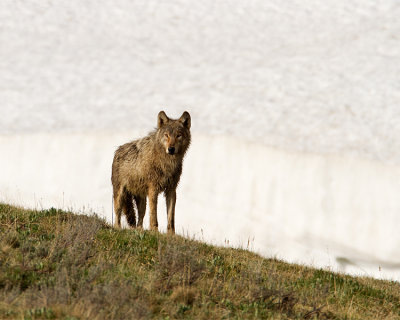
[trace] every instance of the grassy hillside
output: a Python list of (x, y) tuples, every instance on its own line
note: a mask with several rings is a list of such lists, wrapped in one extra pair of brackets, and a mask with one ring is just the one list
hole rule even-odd
[(181, 237), (136, 230), (115, 230), (100, 219), (52, 209), (41, 211), (26, 210), (0, 203), (0, 319), (181, 319), (266, 319), (400, 319), (400, 287), (398, 283), (346, 276), (263, 258), (248, 251), (215, 247)]

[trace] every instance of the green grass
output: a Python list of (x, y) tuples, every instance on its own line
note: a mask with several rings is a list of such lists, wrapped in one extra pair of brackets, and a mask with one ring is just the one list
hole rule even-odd
[(39, 211), (23, 209), (0, 203), (0, 319), (222, 319), (400, 319), (400, 283), (364, 278), (356, 278), (302, 266), (289, 264), (273, 259), (266, 259), (244, 250), (215, 247), (186, 238), (139, 230), (116, 230), (100, 219), (54, 209)]

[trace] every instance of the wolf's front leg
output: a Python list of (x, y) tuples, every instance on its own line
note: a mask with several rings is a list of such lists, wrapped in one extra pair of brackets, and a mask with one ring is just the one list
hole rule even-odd
[(157, 211), (157, 202), (158, 194), (155, 188), (149, 188), (148, 193), (149, 202), (150, 216), (150, 229), (153, 230), (158, 230)]
[(167, 213), (168, 221), (167, 229), (168, 233), (175, 233), (175, 214), (176, 194), (176, 190), (174, 189), (172, 190), (167, 190), (165, 194), (166, 198)]

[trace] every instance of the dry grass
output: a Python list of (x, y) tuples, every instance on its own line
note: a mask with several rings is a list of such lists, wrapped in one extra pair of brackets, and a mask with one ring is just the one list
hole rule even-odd
[(96, 217), (77, 215), (53, 209), (41, 211), (25, 210), (0, 203), (0, 319), (180, 319), (256, 319), (260, 318), (287, 319), (400, 319), (400, 287), (398, 283), (346, 276), (296, 265), (292, 265), (273, 259), (266, 259), (244, 250), (219, 248), (181, 237), (136, 230), (115, 230)]

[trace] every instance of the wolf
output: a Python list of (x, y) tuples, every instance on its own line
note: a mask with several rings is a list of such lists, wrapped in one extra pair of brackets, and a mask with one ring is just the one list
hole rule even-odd
[[(164, 111), (160, 111), (157, 120), (157, 128), (145, 137), (119, 146), (115, 152), (112, 167), (111, 179), (113, 190), (114, 209), (116, 214), (116, 227), (121, 228), (121, 214), (125, 214), (128, 224), (132, 227), (142, 227), (146, 209), (146, 196), (149, 200), (150, 218), (150, 230), (158, 230), (157, 208), (158, 195), (163, 192), (166, 198), (167, 214), (167, 233), (175, 233), (175, 215), (176, 191), (182, 172), (183, 160), (191, 142), (191, 116), (186, 110), (179, 119), (170, 119)], [(135, 208), (134, 204), (136, 205), (138, 221), (136, 226)]]

